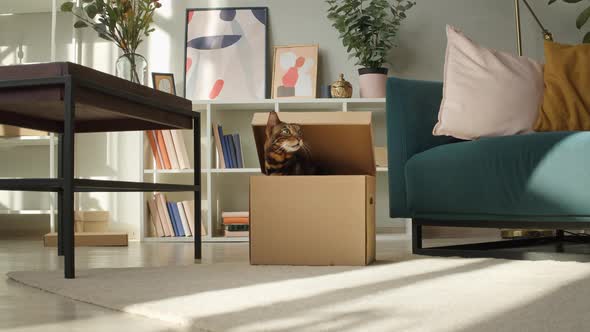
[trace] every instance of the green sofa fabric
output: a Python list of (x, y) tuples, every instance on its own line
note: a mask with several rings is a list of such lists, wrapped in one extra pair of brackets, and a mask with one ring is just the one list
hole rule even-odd
[(437, 120), (438, 109), (442, 96), (442, 84), (392, 78), (388, 81), (387, 112), (389, 167), (390, 216), (397, 217), (449, 220), (570, 221), (590, 221), (590, 132), (551, 132), (481, 139), (474, 141), (461, 141), (447, 137), (436, 137), (432, 135), (432, 129)]

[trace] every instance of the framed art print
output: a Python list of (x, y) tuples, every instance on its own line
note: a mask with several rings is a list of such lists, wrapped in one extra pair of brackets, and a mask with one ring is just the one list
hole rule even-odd
[(272, 98), (316, 98), (318, 55), (318, 45), (294, 45), (292, 46), (278, 46), (274, 48), (273, 63)]
[(176, 91), (174, 77), (172, 73), (157, 73), (153, 72), (152, 77), (153, 85), (154, 89), (175, 95), (176, 95)]
[(267, 76), (266, 66), (267, 62), (267, 29), (268, 9), (264, 7), (238, 7), (228, 8), (187, 9), (186, 21), (185, 72), (185, 98), (193, 100), (236, 99), (265, 99), (267, 88), (266, 80)]

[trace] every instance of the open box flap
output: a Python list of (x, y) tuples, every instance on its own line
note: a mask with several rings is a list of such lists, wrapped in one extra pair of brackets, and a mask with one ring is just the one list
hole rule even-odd
[[(298, 124), (303, 128), (303, 141), (310, 146), (314, 162), (322, 173), (337, 175), (370, 175), (374, 176), (376, 172), (371, 121), (371, 112), (279, 112), (279, 119), (284, 122)], [(259, 160), (261, 168), (264, 173), (264, 153), (265, 131), (269, 113), (255, 113), (252, 122), (253, 131)]]

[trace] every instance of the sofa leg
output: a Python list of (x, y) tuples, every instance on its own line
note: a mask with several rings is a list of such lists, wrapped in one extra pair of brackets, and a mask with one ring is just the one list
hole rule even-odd
[(415, 220), (412, 220), (412, 249), (414, 254), (416, 254), (420, 252), (423, 247), (422, 240), (422, 224)]

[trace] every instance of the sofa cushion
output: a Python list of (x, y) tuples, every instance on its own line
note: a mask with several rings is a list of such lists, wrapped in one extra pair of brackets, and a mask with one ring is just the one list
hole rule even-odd
[(565, 221), (590, 221), (590, 132), (547, 132), (515, 136), (487, 138), (476, 141), (454, 143), (436, 147), (413, 156), (406, 164), (406, 187), (408, 195), (408, 206), (414, 218), (473, 220), (528, 220)]

